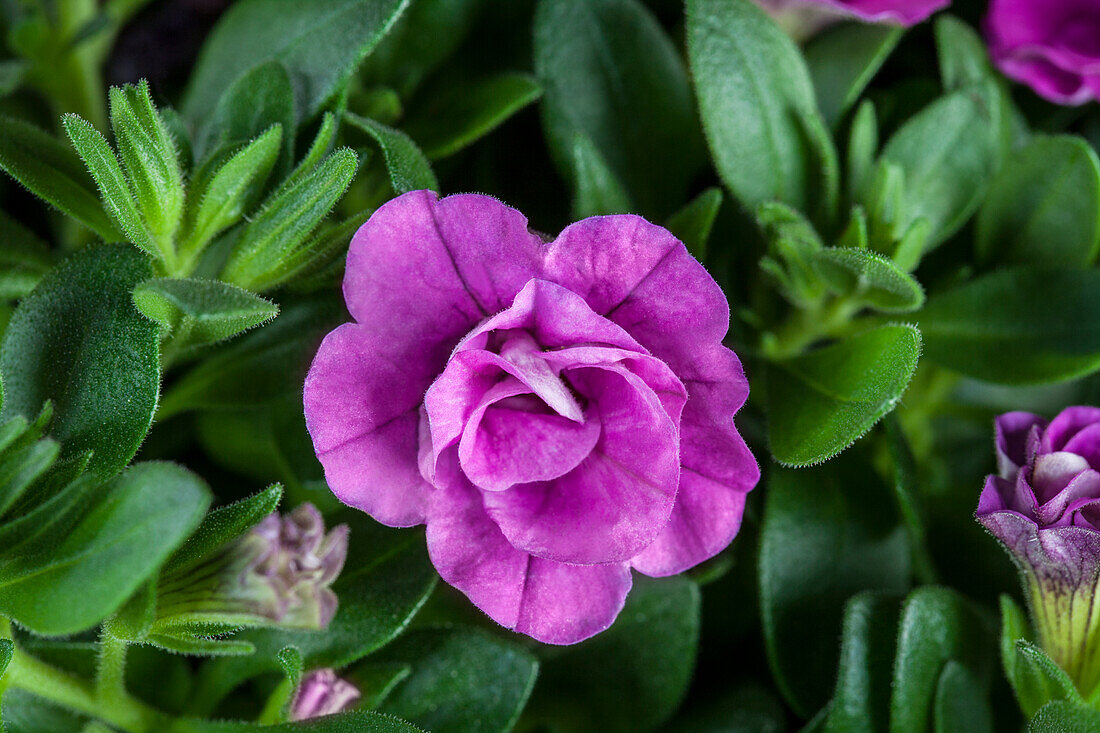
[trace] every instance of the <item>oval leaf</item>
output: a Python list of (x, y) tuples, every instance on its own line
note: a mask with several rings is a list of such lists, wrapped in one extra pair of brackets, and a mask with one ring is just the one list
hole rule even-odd
[(94, 489), (91, 505), (83, 508), (78, 523), (63, 533), (47, 532), (7, 554), (0, 553), (0, 611), (36, 633), (51, 635), (69, 634), (87, 629), (115, 611), (146, 581), (199, 524), (212, 497), (199, 477), (171, 463), (145, 463), (135, 465), (104, 485)]
[(154, 278), (140, 283), (134, 290), (132, 297), (135, 305), (142, 313), (159, 324), (165, 333), (177, 330), (185, 334), (186, 342), (191, 345), (207, 344), (227, 339), (273, 319), (279, 313), (277, 305), (257, 295), (220, 281), (196, 279)]
[(1093, 372), (1100, 367), (1100, 310), (1095, 306), (1100, 300), (1100, 272), (1089, 270), (1014, 268), (985, 276), (933, 297), (918, 315), (929, 359), (976, 379), (1007, 384), (1029, 384), (1065, 380)]
[(835, 294), (849, 297), (879, 311), (900, 313), (919, 309), (924, 302), (925, 296), (919, 283), (890, 260), (882, 256), (864, 249), (848, 248), (826, 248), (814, 254), (813, 266), (828, 288)]
[(883, 326), (798, 357), (773, 363), (767, 375), (767, 404), (770, 444), (776, 459), (787, 465), (806, 466), (827, 460), (852, 444), (895, 407), (915, 371), (921, 348), (921, 334), (915, 327), (904, 325)]
[(63, 444), (63, 458), (93, 451), (89, 470), (104, 478), (119, 472), (133, 457), (152, 423), (159, 389), (159, 349), (156, 325), (141, 315), (133, 305), (130, 294), (135, 284), (152, 276), (148, 258), (127, 245), (105, 245), (81, 250), (47, 275), (15, 311), (0, 348), (0, 372), (4, 389), (0, 422), (19, 415), (33, 420), (46, 400), (52, 400), (56, 408), (50, 434)]
[(976, 247), (979, 260), (986, 263), (1085, 267), (1095, 260), (1100, 239), (1100, 162), (1092, 148), (1083, 139), (1067, 136), (1047, 137), (1039, 136), (1012, 155), (992, 183), (977, 219)]

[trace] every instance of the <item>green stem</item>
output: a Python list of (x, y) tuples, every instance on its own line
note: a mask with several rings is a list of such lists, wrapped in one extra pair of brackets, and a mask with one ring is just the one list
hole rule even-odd
[(163, 715), (124, 692), (107, 700), (97, 694), (96, 687), (91, 683), (49, 666), (17, 648), (7, 671), (8, 684), (12, 687), (22, 689), (51, 702), (99, 719), (129, 733), (147, 733), (164, 729), (165, 720)]
[(848, 325), (860, 306), (847, 298), (837, 297), (818, 307), (797, 310), (788, 320), (777, 329), (765, 335), (762, 345), (762, 350), (765, 356), (772, 360), (780, 360), (798, 356), (814, 343), (824, 338), (837, 335)]
[(126, 642), (116, 638), (105, 632), (101, 632), (99, 657), (97, 662), (96, 679), (96, 691), (99, 698), (106, 702), (113, 702), (126, 696), (125, 685), (125, 667), (127, 648)]

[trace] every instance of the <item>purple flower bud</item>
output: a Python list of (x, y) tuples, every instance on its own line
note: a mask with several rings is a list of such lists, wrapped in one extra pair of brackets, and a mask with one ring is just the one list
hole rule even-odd
[(1049, 422), (1031, 413), (1015, 412), (1000, 416), (996, 422), (998, 475), (988, 476), (975, 516), (1009, 550), (1020, 570), (1034, 623), (1045, 651), (1075, 680), (1081, 693), (1087, 697), (1100, 684), (1100, 655), (1094, 654), (1100, 637), (1100, 606), (1093, 612), (1093, 601), (1100, 584), (1100, 473), (1093, 467), (1100, 467), (1100, 407), (1069, 407)]
[(164, 626), (179, 625), (192, 621), (271, 625), (294, 628), (324, 629), (335, 615), (338, 599), (330, 587), (341, 571), (347, 553), (348, 530), (346, 525), (337, 526), (326, 534), (322, 517), (314, 506), (305, 503), (284, 517), (273, 512), (248, 533), (201, 564), (177, 577), (167, 577), (161, 583), (158, 604), (158, 624)]
[(290, 717), (293, 722), (337, 713), (350, 709), (361, 697), (360, 691), (348, 681), (337, 676), (333, 669), (325, 668), (307, 673), (303, 678), (291, 709)]
[(991, 0), (985, 26), (993, 60), (1006, 75), (1030, 86), (1036, 93), (1056, 103), (1071, 105), (1081, 104), (1100, 96), (1100, 4), (1095, 0)]

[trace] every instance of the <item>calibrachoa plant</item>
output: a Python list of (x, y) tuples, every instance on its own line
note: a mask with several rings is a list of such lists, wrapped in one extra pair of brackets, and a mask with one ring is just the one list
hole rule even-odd
[(428, 0), (23, 0), (0, 3), (0, 723), (2, 733), (489, 732), (887, 731), (1100, 730), (1100, 105), (1100, 3), (1088, 0)]

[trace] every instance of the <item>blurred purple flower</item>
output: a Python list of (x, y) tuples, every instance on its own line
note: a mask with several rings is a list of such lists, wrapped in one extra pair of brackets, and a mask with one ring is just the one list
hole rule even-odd
[(298, 721), (342, 712), (351, 708), (361, 697), (360, 691), (352, 684), (346, 680), (337, 676), (334, 670), (327, 667), (310, 672), (303, 677), (291, 708), (290, 721)]
[(732, 422), (749, 391), (740, 362), (722, 343), (730, 322), (727, 301), (715, 282), (668, 231), (633, 215), (594, 217), (571, 225), (549, 244), (529, 230), (524, 215), (485, 195), (456, 195), (439, 200), (429, 190), (403, 194), (380, 208), (353, 238), (348, 257), (343, 293), (354, 320), (327, 335), (307, 376), (304, 399), (306, 420), (330, 487), (341, 500), (394, 527), (426, 523), (429, 554), (440, 575), (499, 623), (548, 643), (571, 644), (608, 628), (621, 609), (631, 585), (631, 568), (652, 576), (675, 575), (726, 548), (739, 529), (746, 495), (759, 479), (759, 468)]
[(158, 597), (158, 622), (169, 626), (193, 620), (192, 616), (248, 625), (275, 625), (283, 627), (319, 629), (327, 627), (336, 612), (337, 597), (330, 587), (341, 571), (347, 553), (348, 527), (341, 524), (326, 533), (322, 517), (314, 506), (306, 503), (285, 516), (271, 513), (249, 532), (200, 564), (177, 575), (170, 575), (161, 581)]
[(1100, 467), (1100, 407), (1069, 407), (1049, 422), (1031, 413), (1015, 412), (1000, 416), (995, 423), (999, 475), (988, 476), (978, 507), (976, 518), (1008, 549), (1021, 571), (1032, 614), (1042, 644), (1052, 658), (1068, 672), (1086, 696), (1100, 683), (1100, 657), (1092, 653), (1099, 638), (1100, 614), (1091, 611), (1100, 578), (1100, 474), (1095, 467)]
[(909, 26), (922, 22), (935, 12), (950, 5), (951, 0), (754, 0), (797, 40), (803, 40), (825, 27), (837, 21), (853, 19), (871, 23), (880, 23)]
[(1075, 105), (1100, 97), (1100, 0), (992, 0), (985, 21), (986, 33), (994, 62), (1008, 76), (1030, 86), (1035, 92), (1049, 100), (1060, 104)]

